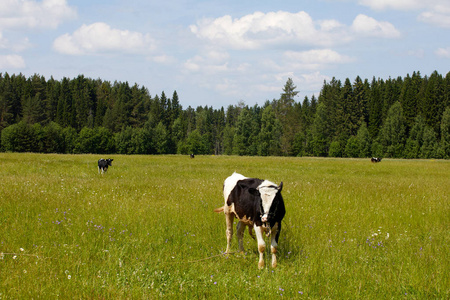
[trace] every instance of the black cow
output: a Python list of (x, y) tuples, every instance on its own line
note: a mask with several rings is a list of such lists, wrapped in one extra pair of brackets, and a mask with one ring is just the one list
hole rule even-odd
[(271, 237), (272, 268), (275, 268), (277, 264), (276, 256), (279, 236), (281, 229), (281, 222), (286, 213), (283, 199), (281, 193), (283, 183), (281, 182), (279, 186), (269, 181), (255, 178), (248, 178), (238, 173), (234, 173), (225, 180), (223, 190), (225, 205), (214, 210), (216, 212), (224, 212), (226, 216), (226, 226), (227, 246), (226, 253), (230, 253), (230, 248), (233, 232), (233, 221), (235, 217), (239, 220), (236, 228), (237, 232), (237, 237), (240, 251), (244, 252), (243, 242), (244, 228), (248, 225), (250, 234), (252, 226), (256, 234), (258, 245), (258, 249), (260, 256), (258, 265), (259, 269), (264, 267), (264, 253), (266, 246), (263, 236), (264, 233)]
[(372, 163), (377, 163), (381, 161), (382, 159), (383, 158), (372, 157), (371, 160)]
[(190, 154), (190, 158), (193, 159), (191, 158), (195, 158), (194, 154)]
[(102, 174), (107, 171), (108, 167), (108, 166), (112, 166), (112, 163), (113, 159), (99, 159), (98, 162), (98, 172)]

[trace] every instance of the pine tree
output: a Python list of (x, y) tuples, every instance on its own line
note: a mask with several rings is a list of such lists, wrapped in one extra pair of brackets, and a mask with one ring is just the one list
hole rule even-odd
[(435, 132), (431, 127), (427, 126), (426, 125), (423, 134), (423, 142), (422, 146), (420, 150), (420, 157), (423, 158), (427, 159), (432, 158), (436, 158), (438, 151), (437, 152), (438, 149), (437, 136)]
[(360, 158), (368, 157), (370, 156), (371, 142), (371, 140), (369, 132), (367, 126), (365, 122), (363, 122), (358, 131), (356, 136), (358, 143), (359, 148), (357, 157), (362, 157)]
[(22, 106), (23, 110), (23, 120), (28, 124), (33, 124), (42, 122), (45, 118), (43, 105), (39, 93), (38, 93), (33, 97), (29, 97), (24, 101)]
[(329, 143), (328, 139), (330, 135), (330, 124), (326, 110), (325, 105), (326, 104), (320, 103), (317, 108), (316, 116), (314, 120), (311, 130), (312, 138), (311, 145), (312, 143), (312, 154), (316, 156), (327, 156), (329, 149)]
[(383, 103), (381, 94), (383, 83), (382, 79), (377, 81), (374, 77), (371, 84), (371, 88), (369, 96), (369, 119), (368, 128), (372, 141), (379, 135), (379, 131), (381, 127), (383, 119)]
[(420, 149), (423, 143), (423, 137), (425, 126), (424, 118), (420, 115), (418, 115), (415, 119), (414, 125), (412, 127), (410, 131), (409, 136), (406, 142), (404, 156), (407, 158), (419, 158), (420, 154)]
[(389, 110), (384, 124), (381, 130), (381, 142), (384, 147), (386, 152), (386, 156), (391, 157), (398, 158), (402, 157), (403, 153), (404, 145), (406, 139), (405, 136), (406, 127), (404, 121), (402, 109), (400, 102), (395, 102)]
[(258, 136), (257, 140), (259, 141), (257, 147), (257, 154), (261, 156), (273, 156), (281, 154), (281, 147), (280, 143), (281, 133), (281, 124), (279, 120), (275, 116), (272, 106), (269, 105), (264, 109), (261, 120), (261, 130)]
[(440, 123), (443, 111), (445, 110), (444, 103), (444, 87), (443, 80), (442, 76), (435, 71), (431, 75), (427, 83), (423, 100), (422, 107), (422, 112), (425, 119), (425, 123), (432, 128), (436, 133), (440, 133)]
[(443, 153), (443, 157), (448, 159), (449, 157), (450, 159), (450, 106), (448, 106), (444, 112), (442, 118), (440, 127), (441, 131), (441, 148)]

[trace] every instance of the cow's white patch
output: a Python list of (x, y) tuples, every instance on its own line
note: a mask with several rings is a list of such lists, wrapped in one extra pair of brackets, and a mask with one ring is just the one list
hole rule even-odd
[(225, 180), (224, 185), (223, 191), (225, 202), (225, 207), (227, 207), (227, 201), (229, 196), (231, 192), (234, 188), (239, 180), (242, 180), (248, 178), (240, 174), (235, 172)]
[(278, 185), (270, 181), (266, 180), (265, 180), (257, 188), (260, 193), (262, 201), (263, 210), (264, 210), (263, 214), (261, 218), (263, 222), (267, 221), (269, 211), (273, 201), (278, 191)]

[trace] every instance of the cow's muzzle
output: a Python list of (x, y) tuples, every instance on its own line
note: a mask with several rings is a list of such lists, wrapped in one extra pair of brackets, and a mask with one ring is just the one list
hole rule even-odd
[(261, 216), (261, 220), (264, 224), (265, 223), (268, 221), (268, 216), (269, 215), (265, 214)]

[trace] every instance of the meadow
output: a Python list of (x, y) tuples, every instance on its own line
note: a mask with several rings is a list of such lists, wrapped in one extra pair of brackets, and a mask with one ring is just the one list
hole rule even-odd
[[(0, 153), (0, 299), (74, 299), (157, 299), (277, 299), (450, 299), (450, 160), (401, 160), (387, 159), (375, 164), (368, 159), (350, 159), (215, 156), (140, 156), (110, 155), (115, 161), (104, 176), (97, 172), (98, 155), (69, 155)], [(223, 205), (222, 190), (223, 180), (234, 172), (284, 183), (282, 192), (287, 210), (279, 242), (278, 267), (272, 270), (268, 258), (264, 270), (257, 269), (258, 256), (256, 243), (246, 232), (244, 236), (245, 253), (223, 254), (226, 244), (224, 215), (214, 213), (213, 209)], [(234, 235), (232, 249), (237, 250), (237, 241)]]

